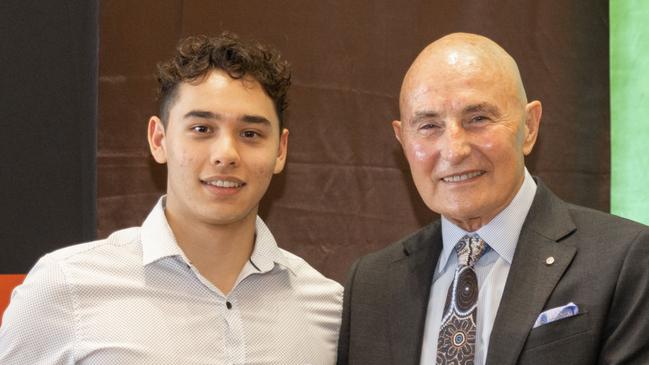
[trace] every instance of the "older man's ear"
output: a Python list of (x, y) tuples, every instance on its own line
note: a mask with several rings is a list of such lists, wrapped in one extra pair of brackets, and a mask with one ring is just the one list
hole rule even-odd
[(534, 100), (526, 105), (525, 110), (526, 110), (525, 131), (524, 141), (523, 146), (523, 151), (525, 155), (529, 155), (532, 151), (537, 139), (542, 113), (542, 106), (540, 101)]
[(401, 121), (397, 120), (395, 120), (392, 122), (392, 126), (395, 134), (396, 139), (398, 140), (400, 144), (402, 144), (401, 137)]

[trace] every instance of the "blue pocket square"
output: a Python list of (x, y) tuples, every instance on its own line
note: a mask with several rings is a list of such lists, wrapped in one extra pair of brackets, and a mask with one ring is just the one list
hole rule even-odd
[(558, 320), (576, 315), (579, 313), (579, 308), (575, 303), (571, 302), (563, 306), (553, 308), (545, 311), (540, 314), (537, 318), (534, 324), (533, 329), (538, 327)]

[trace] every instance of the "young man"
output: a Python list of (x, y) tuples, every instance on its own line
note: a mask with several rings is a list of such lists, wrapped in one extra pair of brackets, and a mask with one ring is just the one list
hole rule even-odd
[(230, 34), (214, 38), (192, 36), (180, 42), (174, 59), (159, 65), (161, 115), (149, 118), (148, 141), (155, 161), (168, 164), (167, 191), (141, 226), (115, 232), (106, 239), (65, 248), (44, 256), (33, 268), (23, 284), (15, 290), (0, 329), (0, 364), (334, 364), (342, 298), (342, 286), (324, 277), (298, 257), (278, 248), (273, 236), (257, 214), (259, 202), (266, 191), (273, 175), (283, 171), (289, 132), (281, 126), (290, 79), (288, 66), (275, 51), (257, 44), (246, 44)]

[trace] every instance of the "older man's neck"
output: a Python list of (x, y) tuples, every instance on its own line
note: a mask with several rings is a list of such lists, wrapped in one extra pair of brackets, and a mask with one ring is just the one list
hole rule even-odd
[(456, 219), (451, 217), (445, 216), (449, 221), (462, 229), (468, 232), (475, 232), (483, 226), (489, 223), (494, 217), (477, 217), (465, 219)]

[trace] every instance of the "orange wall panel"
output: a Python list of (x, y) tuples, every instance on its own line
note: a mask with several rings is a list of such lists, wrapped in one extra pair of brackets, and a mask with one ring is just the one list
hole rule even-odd
[(0, 313), (3, 313), (9, 302), (10, 296), (13, 288), (21, 284), (25, 278), (25, 274), (4, 274), (0, 276)]

